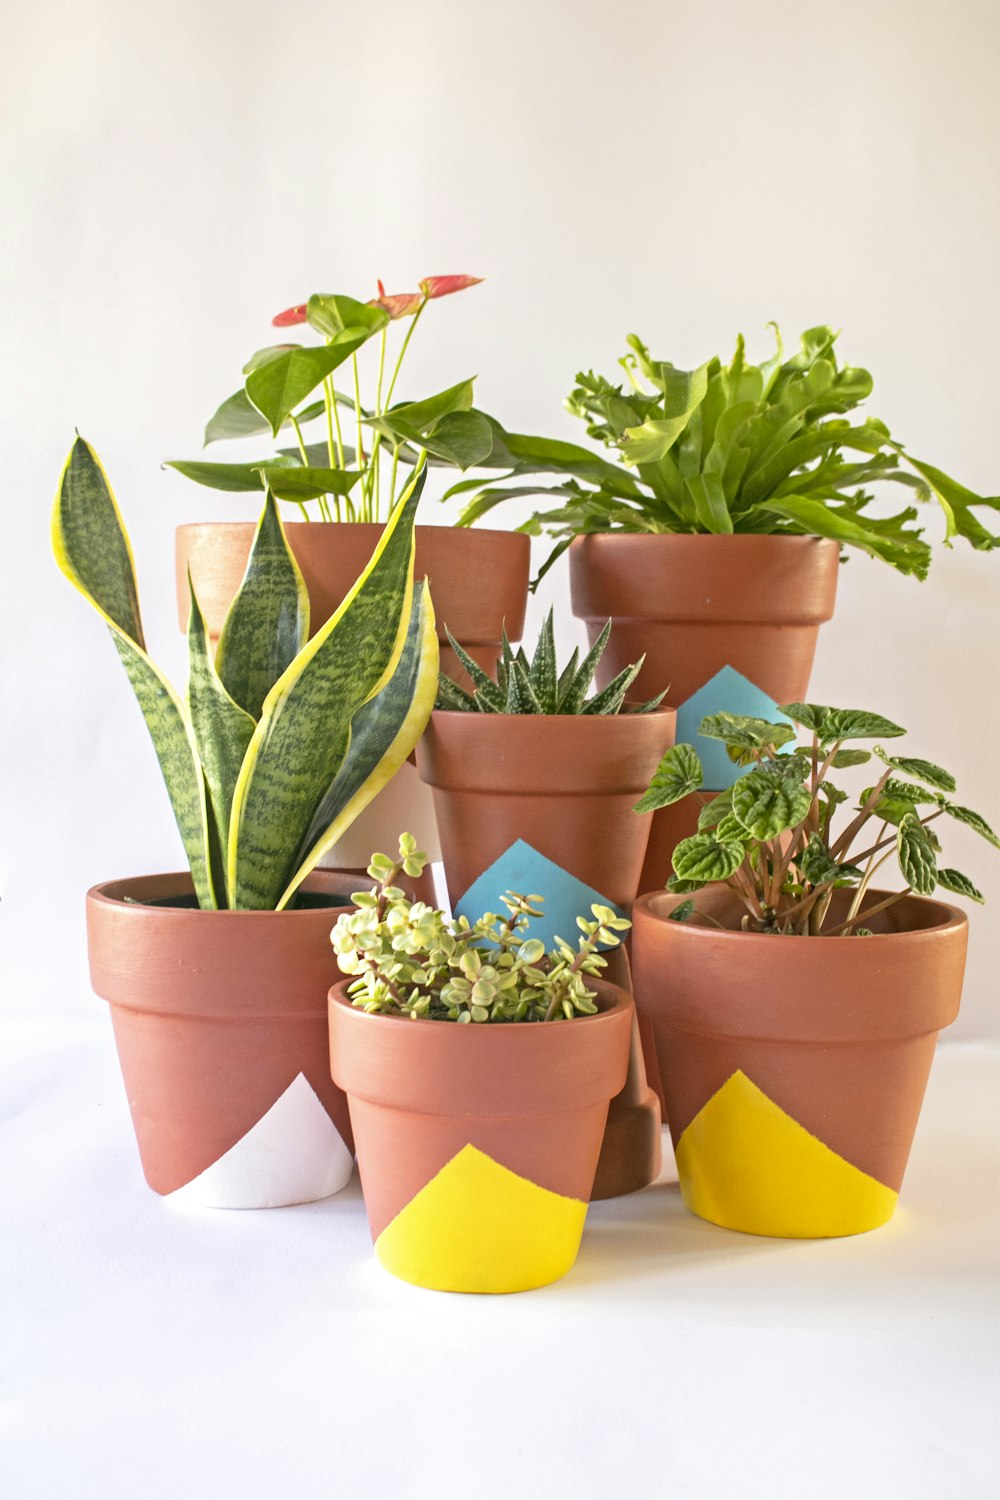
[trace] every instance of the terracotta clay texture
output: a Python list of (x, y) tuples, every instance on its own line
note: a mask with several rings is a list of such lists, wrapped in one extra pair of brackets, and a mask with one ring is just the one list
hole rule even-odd
[[(600, 1156), (590, 1197), (595, 1201), (621, 1196), (648, 1186), (658, 1177), (662, 1166), (662, 1115), (655, 1047), (651, 1030), (644, 1036), (637, 1015), (634, 1011), (630, 1038), (628, 1071), (624, 1086), (611, 1100)], [(604, 979), (632, 994), (632, 979), (626, 949), (622, 947), (606, 953), (607, 967), (603, 972)]]
[(527, 1290), (557, 1280), (576, 1260), (611, 1096), (620, 1090), (626, 1077), (633, 1007), (630, 995), (614, 986), (595, 982), (600, 1014), (563, 1023), (465, 1025), (367, 1013), (352, 1006), (342, 983), (330, 991), (330, 1058), (333, 1077), (348, 1095), (363, 1188), (376, 1255), (385, 1268), (405, 1280), (436, 1290), (500, 1293)]
[[(352, 1141), (346, 1099), (329, 1079), (326, 994), (339, 975), (329, 940), (330, 928), (358, 883), (356, 877), (317, 871), (306, 883), (305, 890), (343, 903), (279, 912), (202, 911), (197, 908), (146, 904), (192, 896), (189, 874), (158, 875), (109, 882), (89, 890), (86, 904), (91, 977), (94, 990), (110, 1002), (117, 1047), (146, 1180), (157, 1193), (169, 1194), (199, 1180), (199, 1200), (223, 1206), (263, 1206), (327, 1195), (343, 1186), (350, 1174)], [(236, 1172), (249, 1147), (230, 1155), (267, 1116), (281, 1139), (254, 1139), (266, 1161), (249, 1184)], [(305, 1151), (314, 1165), (306, 1170), (300, 1157)], [(308, 1116), (309, 1141), (302, 1133)]]
[[(503, 622), (511, 640), (519, 640), (523, 630), (530, 568), (530, 538), (506, 531), (417, 525), (415, 576), (429, 578), (440, 640), (446, 642), (446, 626), (478, 662), (491, 671), (499, 654)], [(176, 574), (180, 628), (186, 629), (189, 612), (188, 567), (212, 638), (217, 639), (246, 567), (255, 528), (251, 523), (195, 523), (176, 528)], [(384, 529), (376, 523), (285, 522), (285, 532), (307, 587), (314, 632), (334, 612), (367, 564)], [(447, 645), (442, 651), (442, 669), (464, 681), (464, 676)]]
[[(790, 937), (753, 934), (667, 920), (681, 897), (658, 893), (641, 897), (634, 906), (633, 967), (637, 1003), (652, 1021), (684, 1200), (698, 1215), (729, 1228), (782, 1237), (816, 1237), (861, 1232), (891, 1218), (903, 1177), (939, 1031), (952, 1022), (959, 1009), (967, 941), (966, 915), (942, 901), (910, 896), (870, 920), (873, 937)], [(697, 907), (727, 924), (738, 925), (738, 907), (729, 892), (720, 886), (697, 893)], [(831, 919), (845, 915), (850, 892), (836, 892)], [(868, 906), (886, 893), (870, 892)]]

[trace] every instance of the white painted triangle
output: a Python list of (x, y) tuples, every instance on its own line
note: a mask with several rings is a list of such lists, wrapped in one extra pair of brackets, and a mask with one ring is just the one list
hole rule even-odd
[(308, 1080), (300, 1072), (267, 1113), (230, 1149), (195, 1178), (169, 1195), (171, 1201), (218, 1208), (268, 1208), (314, 1201), (334, 1194), (347, 1185), (353, 1171), (353, 1156)]

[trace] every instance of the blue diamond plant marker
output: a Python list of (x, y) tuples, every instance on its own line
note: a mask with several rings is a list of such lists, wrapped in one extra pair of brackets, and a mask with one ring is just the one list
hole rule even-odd
[(600, 893), (539, 852), (520, 838), (477, 878), (455, 905), (455, 914), (465, 916), (473, 923), (487, 910), (506, 916), (500, 897), (509, 890), (524, 894), (538, 893), (544, 896), (543, 916), (532, 920), (527, 934), (541, 940), (550, 949), (557, 934), (575, 947), (581, 932), (576, 923), (577, 916), (589, 917), (591, 906), (595, 902), (610, 906), (621, 915), (621, 910)]
[(772, 722), (790, 722), (785, 715), (779, 713), (775, 701), (741, 673), (727, 664), (677, 709), (676, 739), (678, 743), (690, 743), (697, 750), (704, 769), (704, 786), (706, 790), (721, 791), (733, 785), (750, 767), (739, 767), (730, 760), (722, 742), (702, 737), (698, 732), (702, 719), (709, 715), (720, 712), (757, 717)]

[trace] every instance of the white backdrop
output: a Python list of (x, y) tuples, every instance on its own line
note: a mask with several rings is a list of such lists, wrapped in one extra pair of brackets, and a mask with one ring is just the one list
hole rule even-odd
[[(640, 331), (657, 354), (687, 365), (729, 350), (740, 328), (763, 356), (771, 317), (789, 338), (816, 321), (842, 327), (842, 355), (875, 371), (875, 411), (916, 451), (984, 493), (1000, 491), (995, 435), (1000, 148), (995, 88), (1000, 9), (992, 0), (843, 0), (833, 9), (781, 0), (599, 4), (591, 0), (347, 4), (334, 0), (91, 0), (83, 6), (0, 4), (7, 55), (2, 112), (4, 522), (1, 876), (5, 1007), (105, 1019), (86, 982), (82, 896), (93, 880), (181, 864), (178, 841), (141, 718), (102, 625), (58, 575), (48, 553), (48, 511), (60, 466), (77, 425), (105, 458), (134, 539), (151, 649), (179, 680), (184, 670), (172, 596), (172, 531), (178, 521), (250, 515), (240, 498), (216, 497), (159, 468), (164, 457), (196, 457), (204, 419), (237, 384), (241, 362), (269, 337), (270, 314), (318, 289), (371, 295), (377, 275), (401, 291), (427, 273), (485, 274), (486, 285), (436, 306), (423, 323), (401, 394), (421, 395), (478, 371), (480, 402), (513, 428), (583, 436), (559, 405), (581, 365), (611, 372), (627, 331)], [(964, 800), (1000, 822), (994, 748), (1000, 739), (996, 659), (1000, 557), (941, 551), (924, 586), (857, 556), (842, 571), (837, 617), (822, 633), (811, 695), (824, 701), (878, 709), (912, 728), (912, 749), (955, 768)], [(970, 980), (956, 1036), (996, 1035), (1000, 938), (1000, 856), (960, 828), (950, 835), (949, 858), (981, 884), (992, 904), (974, 915)], [(562, 570), (532, 607), (531, 625), (554, 600), (564, 647), (579, 637)]]

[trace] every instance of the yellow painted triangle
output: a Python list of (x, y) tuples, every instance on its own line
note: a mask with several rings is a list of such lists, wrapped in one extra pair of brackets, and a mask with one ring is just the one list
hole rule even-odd
[(892, 1217), (898, 1194), (845, 1160), (809, 1132), (771, 1100), (741, 1071), (736, 1071), (708, 1101), (682, 1134), (675, 1150), (683, 1200), (693, 1213), (723, 1227), (774, 1237), (820, 1237), (849, 1235), (876, 1228)]
[(375, 1241), (375, 1256), (386, 1269), (406, 1281), (431, 1289), (483, 1293), (515, 1292), (545, 1285), (566, 1274), (576, 1260), (588, 1204), (542, 1188), (494, 1161), (491, 1157), (470, 1144), (462, 1148), (392, 1220)]

